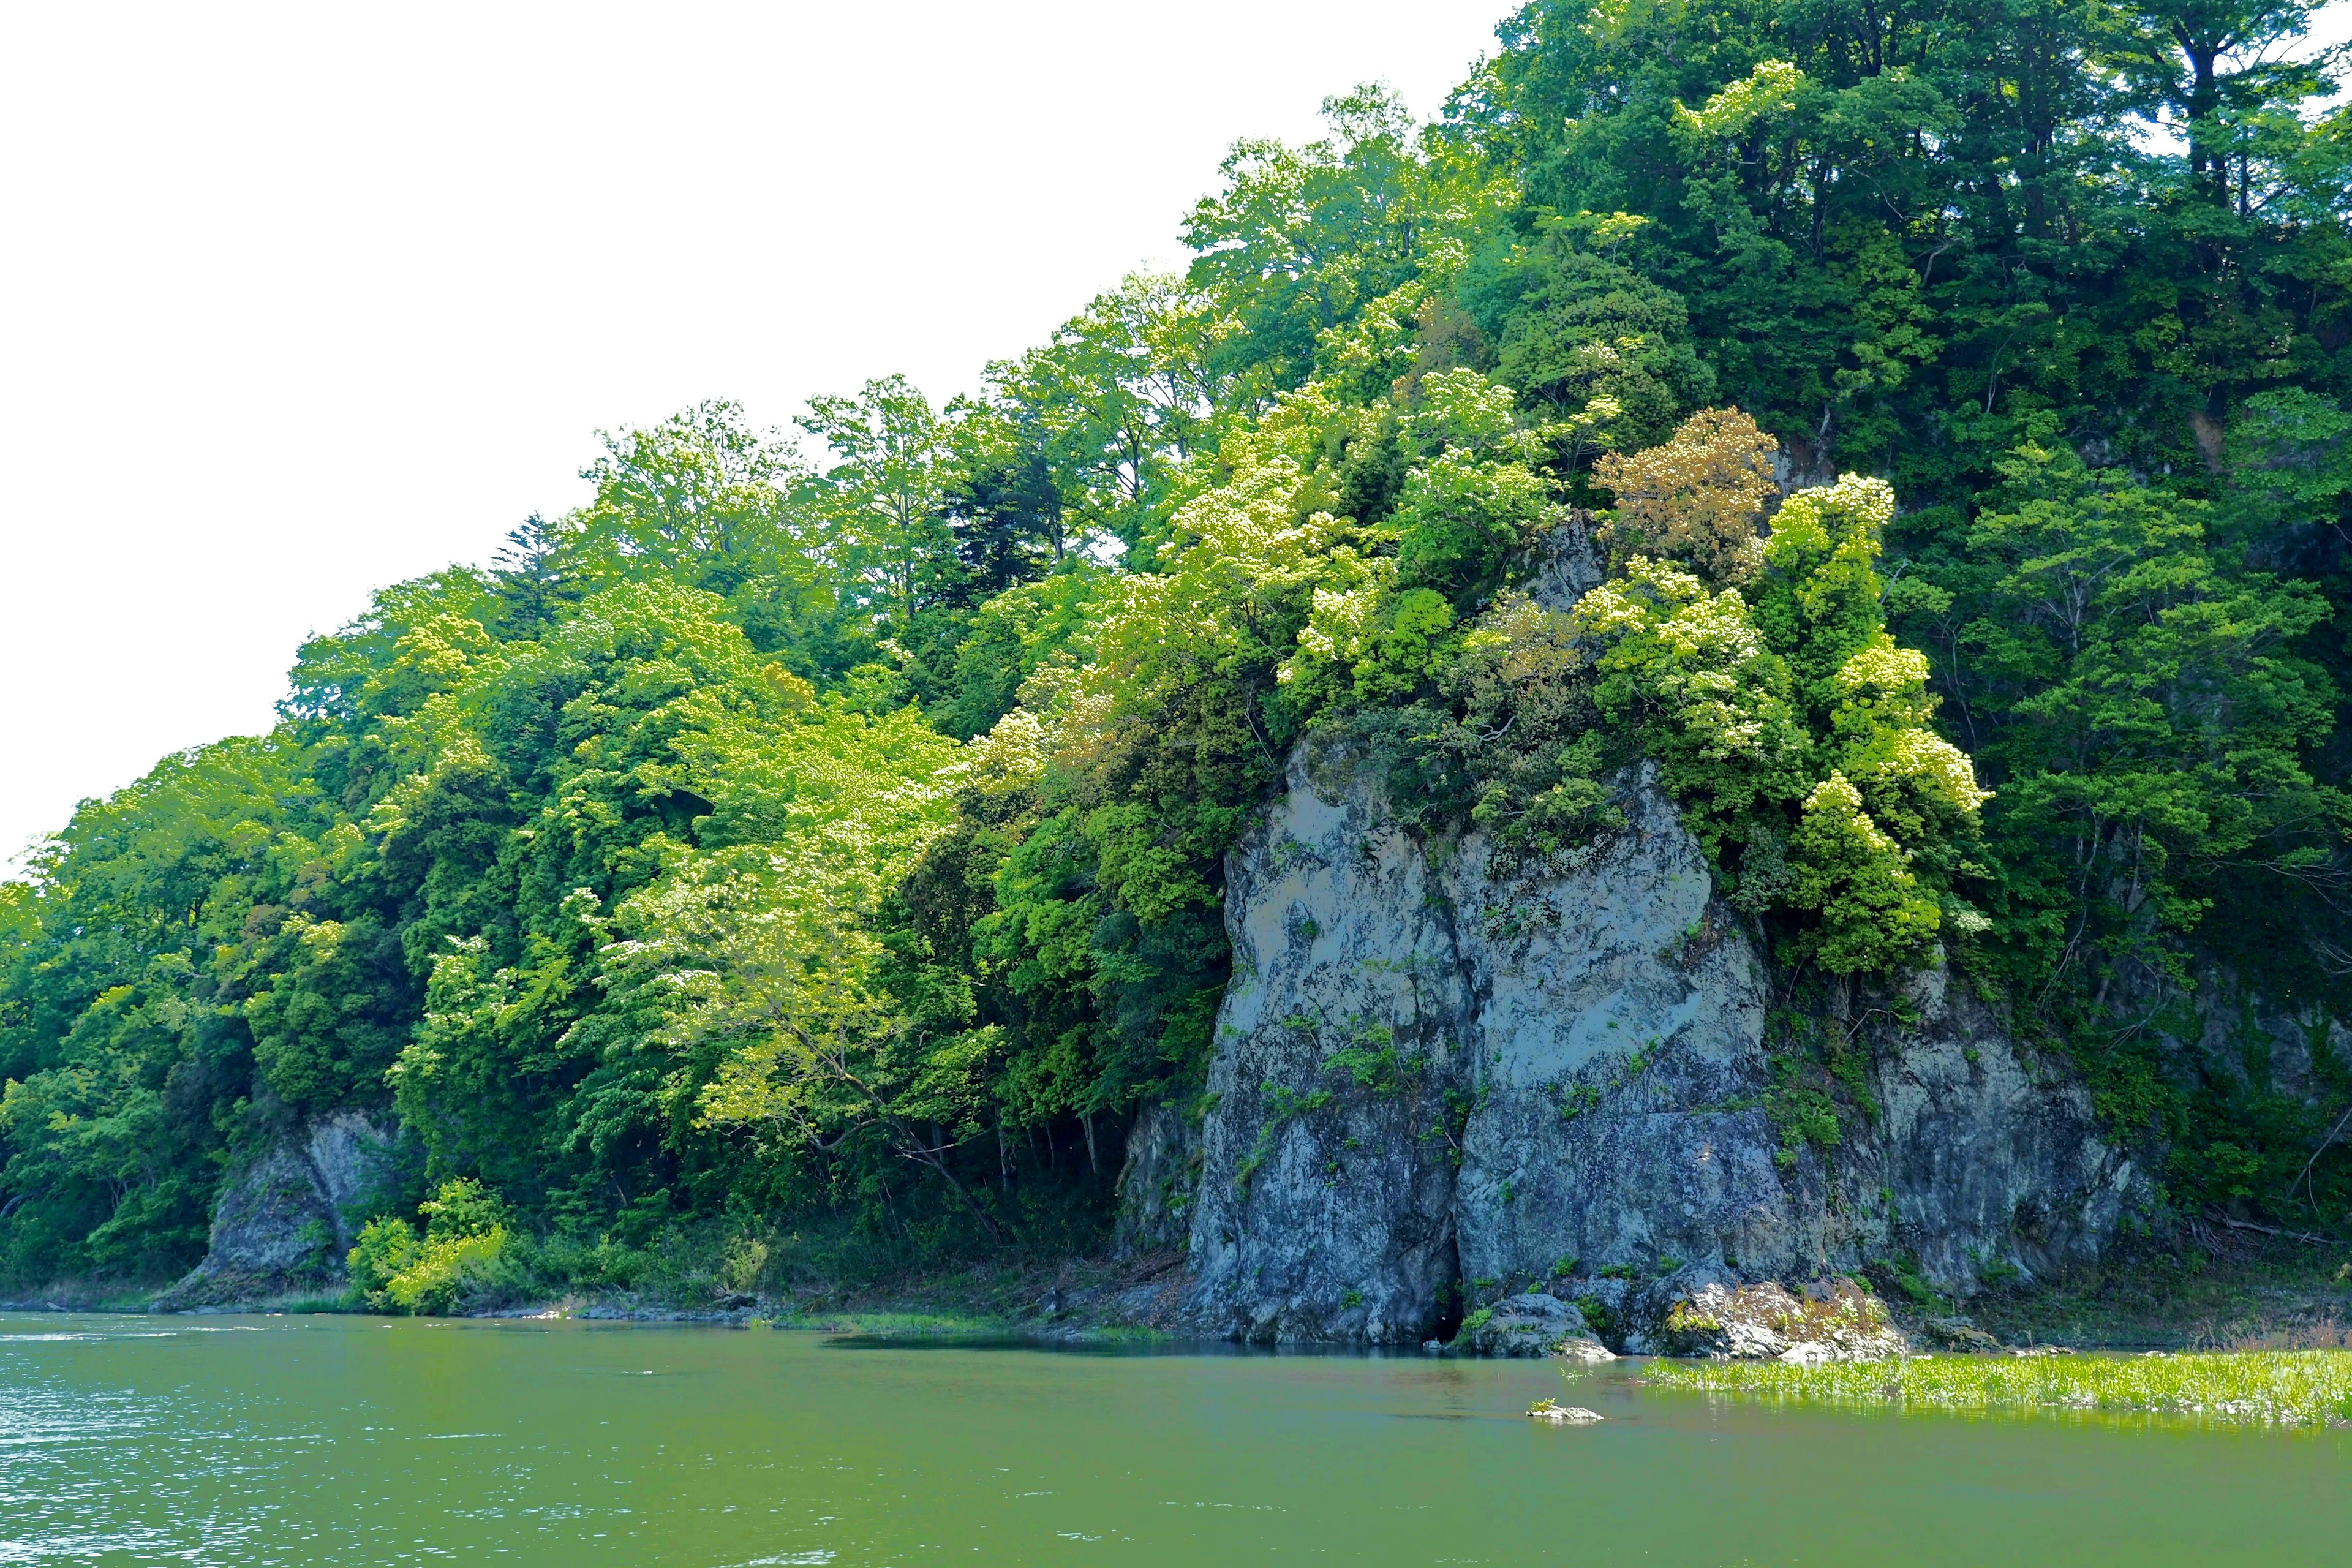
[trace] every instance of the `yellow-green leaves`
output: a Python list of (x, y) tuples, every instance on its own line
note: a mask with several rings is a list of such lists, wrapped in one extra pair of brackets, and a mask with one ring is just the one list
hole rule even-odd
[(1727, 765), (1751, 775), (1757, 789), (1799, 767), (1811, 745), (1791, 708), (1785, 664), (1769, 650), (1738, 589), (1709, 592), (1695, 574), (1638, 555), (1627, 563), (1624, 577), (1593, 589), (1579, 602), (1575, 614), (1579, 633), (1600, 651), (1595, 661), (1602, 678), (1597, 697), (1605, 710), (1646, 722), (1673, 790), (1694, 768), (1720, 782)]
[(629, 913), (647, 930), (646, 954), (681, 966), (664, 970), (661, 982), (677, 998), (666, 1037), (680, 1051), (707, 1041), (725, 1047), (715, 1078), (696, 1096), (695, 1113), (706, 1124), (772, 1123), (813, 1141), (872, 1113), (869, 1100), (893, 1087), (886, 1058), (903, 1030), (903, 1015), (879, 982), (880, 944), (869, 926), (882, 886), (852, 855), (825, 854), (820, 846), (805, 846), (736, 860), (730, 869), (675, 883), (635, 904)]
[(1475, 370), (1464, 368), (1431, 374), (1420, 380), (1421, 406), (1404, 415), (1402, 423), (1415, 448), (1431, 454), (1452, 448), (1472, 453), (1516, 448), (1521, 456), (1528, 455), (1519, 440), (1524, 433), (1516, 414), (1516, 397), (1511, 388), (1496, 384)]
[(1864, 808), (1861, 795), (1843, 774), (1833, 770), (1803, 801), (1798, 826), (1790, 839), (1789, 858), (1795, 877), (1790, 902), (1818, 916), (1821, 926), (1809, 943), (1818, 963), (1832, 973), (1889, 970), (1914, 960), (1938, 931), (1939, 905), (1920, 888), (1906, 850), (1874, 823)]
[(405, 1219), (380, 1216), (362, 1228), (346, 1261), (352, 1290), (374, 1310), (423, 1314), (443, 1314), (461, 1304), (467, 1291), (483, 1288), (504, 1253), (509, 1235), (504, 1204), (478, 1181), (463, 1177), (446, 1182), (418, 1208), (428, 1223), (422, 1240)]
[(1747, 77), (1732, 82), (1709, 98), (1702, 109), (1693, 111), (1676, 101), (1674, 117), (1676, 130), (1695, 139), (1736, 139), (1745, 134), (1761, 118), (1788, 112), (1795, 107), (1797, 95), (1808, 82), (1803, 73), (1788, 60), (1767, 59), (1759, 63)]
[(1769, 580), (1759, 600), (1769, 632), (1809, 679), (1829, 678), (1882, 626), (1881, 584), (1875, 572), (1884, 531), (1894, 516), (1895, 494), (1885, 479), (1846, 473), (1832, 485), (1797, 491), (1774, 513), (1764, 553)]
[[(1704, 845), (1734, 879), (1743, 907), (1791, 909), (1808, 919), (1791, 939), (1794, 952), (1837, 973), (1894, 968), (1916, 960), (1939, 931), (1941, 881), (1924, 883), (1917, 853), (1934, 849), (1938, 879), (1987, 800), (1967, 756), (1934, 732), (1925, 657), (1895, 645), (1885, 631), (1874, 568), (1894, 496), (1884, 481), (1848, 475), (1834, 485), (1791, 495), (1776, 514), (1749, 598), (1736, 587), (1711, 591), (1696, 573), (1635, 554), (1622, 576), (1585, 595), (1574, 613), (1579, 635), (1597, 651), (1595, 700), (1605, 713), (1635, 726), (1664, 786), (1682, 803)], [(1736, 537), (1743, 524), (1731, 508), (1732, 527), (1685, 529), (1693, 539)]]
[(1422, 406), (1402, 419), (1408, 448), (1423, 455), (1410, 468), (1389, 525), (1397, 536), (1396, 581), (1402, 587), (1430, 589), (1461, 603), (1489, 587), (1507, 559), (1556, 519), (1551, 483), (1530, 466), (1544, 444), (1542, 433), (1523, 427), (1515, 412), (1515, 394), (1475, 371), (1459, 369), (1424, 376), (1421, 383)]
[(1839, 768), (1861, 789), (1875, 819), (1909, 843), (1921, 844), (1965, 833), (1991, 792), (1980, 788), (1968, 755), (1927, 728), (1937, 702), (1927, 689), (1927, 660), (1916, 650), (1900, 647), (1883, 634), (1847, 660), (1835, 676), (1840, 699), (1832, 717), (1832, 734)]

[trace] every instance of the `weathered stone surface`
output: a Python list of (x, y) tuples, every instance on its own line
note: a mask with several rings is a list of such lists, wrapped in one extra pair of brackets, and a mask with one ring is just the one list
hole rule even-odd
[(256, 1156), (228, 1180), (216, 1201), (207, 1255), (190, 1274), (156, 1300), (155, 1310), (173, 1310), (256, 1300), (339, 1281), (353, 1240), (352, 1211), (365, 1202), (386, 1171), (395, 1133), (357, 1111), (333, 1112)]
[[(1869, 1088), (1880, 1112), (1832, 1152), (1785, 1148), (1766, 1110), (1773, 1075), (1763, 1033), (1771, 980), (1751, 924), (1717, 898), (1704, 858), (1670, 801), (1643, 775), (1625, 780), (1626, 824), (1572, 867), (1538, 871), (1497, 863), (1483, 837), (1425, 845), (1397, 828), (1373, 780), (1339, 756), (1311, 763), (1302, 749), (1282, 796), (1229, 858), (1226, 915), (1236, 972), (1220, 1015), (1190, 1235), (1194, 1324), (1235, 1338), (1417, 1343), (1481, 1305), (1539, 1285), (1564, 1302), (1593, 1301), (1622, 1348), (1649, 1349), (1673, 1304), (1710, 1285), (1810, 1280), (1906, 1256), (1939, 1289), (1965, 1297), (1988, 1269), (2027, 1276), (2097, 1253), (2141, 1185), (2129, 1162), (2096, 1135), (2088, 1096), (2049, 1064), (2029, 1061), (1938, 964), (1883, 1005), (1860, 1001), (1827, 1025), (1874, 1040)], [(1164, 1137), (1150, 1131), (1138, 1146), (1161, 1170)]]
[(1614, 1360), (1613, 1353), (1591, 1336), (1583, 1315), (1573, 1306), (1549, 1294), (1527, 1293), (1503, 1300), (1465, 1321), (1459, 1341), (1461, 1348), (1489, 1355), (1530, 1357), (1554, 1355), (1579, 1362)]
[(2029, 1279), (2097, 1256), (2143, 1184), (2130, 1163), (2097, 1135), (2092, 1097), (2054, 1062), (2033, 1063), (2012, 1044), (1982, 1004), (1938, 963), (1911, 979), (1904, 998), (1920, 1021), (1871, 1067), (1872, 1093), (1882, 1111), (1876, 1124), (1840, 1157), (1840, 1186), (1851, 1232), (1831, 1231), (1823, 1266), (1850, 1268), (1848, 1260), (1897, 1249), (1912, 1253), (1927, 1279), (1958, 1297), (1974, 1293), (1988, 1268)]
[(1591, 1266), (1742, 1258), (1770, 1271), (1819, 1248), (1773, 1163), (1776, 1142), (1761, 1104), (1766, 982), (1751, 945), (1714, 900), (1706, 864), (1670, 802), (1646, 784), (1630, 792), (1627, 826), (1583, 866), (1560, 877), (1496, 875), (1483, 839), (1473, 837), (1448, 862), (1444, 880), (1461, 938), (1459, 959), (1477, 1004), (1467, 1028), (1477, 1100), (1464, 1131), (1456, 1206), (1463, 1270), (1470, 1279), (1541, 1278), (1564, 1257)]
[(1573, 524), (1551, 530), (1540, 540), (1525, 585), (1529, 597), (1549, 609), (1566, 611), (1583, 595), (1604, 581), (1606, 563), (1588, 525)]
[(1905, 1354), (1909, 1347), (1882, 1303), (1849, 1279), (1824, 1280), (1800, 1298), (1773, 1280), (1730, 1289), (1719, 1284), (1707, 1284), (1669, 1310), (1661, 1334), (1675, 1353), (1807, 1362), (1882, 1360)]
[(1197, 1120), (1178, 1105), (1160, 1104), (1141, 1110), (1128, 1132), (1126, 1152), (1118, 1184), (1118, 1206), (1114, 1238), (1114, 1253), (1123, 1258), (1184, 1248), (1189, 1243), (1192, 1206), (1198, 1189), (1202, 1162), (1201, 1131)]
[(1461, 1083), (1460, 1045), (1469, 1006), (1448, 906), (1418, 845), (1389, 822), (1371, 791), (1310, 783), (1303, 757), (1293, 766), (1288, 795), (1228, 863), (1227, 928), (1234, 947), (1234, 974), (1221, 1009), (1191, 1241), (1197, 1314), (1207, 1327), (1236, 1338), (1417, 1343), (1439, 1327), (1460, 1268), (1454, 1242), (1454, 1155), (1460, 1130), (1447, 1094)]

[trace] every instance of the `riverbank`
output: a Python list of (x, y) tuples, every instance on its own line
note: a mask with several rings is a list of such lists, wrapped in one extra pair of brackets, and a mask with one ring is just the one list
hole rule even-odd
[[(1922, 1349), (1943, 1344), (1954, 1325), (1975, 1329), (2001, 1348), (2032, 1348), (2054, 1344), (2086, 1350), (2242, 1351), (2352, 1347), (2352, 1261), (2264, 1240), (2224, 1256), (2147, 1252), (2028, 1288), (1988, 1289), (1965, 1302), (1904, 1292), (1895, 1279), (1873, 1279), (1899, 1330)], [(562, 1297), (513, 1311), (656, 1321), (754, 1317), (784, 1326), (880, 1336), (992, 1335), (1054, 1341), (1149, 1340), (1184, 1337), (1181, 1299), (1192, 1279), (1179, 1252), (1131, 1258), (987, 1264), (888, 1275), (861, 1281), (798, 1280), (719, 1302), (605, 1292)]]
[[(1178, 1298), (1188, 1279), (1181, 1254), (1166, 1253), (1136, 1258), (977, 1263), (956, 1268), (881, 1273), (858, 1281), (795, 1278), (738, 1290), (715, 1288), (702, 1271), (684, 1271), (650, 1289), (581, 1289), (489, 1295), (447, 1315), (457, 1318), (745, 1324), (759, 1321), (779, 1327), (878, 1337), (1013, 1337), (1096, 1342), (1166, 1340), (1176, 1336)], [(0, 1311), (148, 1313), (163, 1288), (111, 1281), (62, 1281), (0, 1301)], [(368, 1309), (351, 1293), (314, 1289), (205, 1304), (173, 1315), (287, 1314), (364, 1314)]]
[[(1183, 1335), (1180, 1307), (1191, 1278), (1181, 1252), (1135, 1258), (994, 1261), (834, 1280), (798, 1272), (729, 1290), (702, 1269), (681, 1269), (644, 1289), (561, 1289), (495, 1295), (461, 1307), (455, 1316), (773, 1324), (885, 1338), (971, 1336), (1104, 1342), (1164, 1340)], [(2086, 1350), (2240, 1351), (2336, 1348), (2352, 1345), (2352, 1258), (2272, 1237), (2222, 1235), (2211, 1250), (2143, 1249), (2031, 1288), (1989, 1289), (1962, 1302), (1905, 1289), (1899, 1275), (1872, 1278), (1899, 1328), (1924, 1349), (1949, 1342), (1949, 1326), (1959, 1324), (2006, 1348), (2058, 1344)], [(145, 1312), (158, 1288), (110, 1282), (63, 1282), (0, 1301), (0, 1310)], [(362, 1309), (347, 1295), (320, 1289), (203, 1307), (197, 1312), (343, 1313)]]
[(462, 1315), (515, 1318), (560, 1317), (593, 1321), (767, 1322), (778, 1327), (883, 1339), (939, 1337), (998, 1338), (1096, 1343), (1166, 1342), (1181, 1336), (1177, 1313), (1183, 1287), (1190, 1282), (1181, 1254), (1165, 1253), (1131, 1258), (979, 1264), (956, 1268), (906, 1272), (857, 1282), (800, 1280), (756, 1292), (727, 1293), (707, 1302), (622, 1292), (580, 1292), (533, 1304)]
[(2258, 1237), (2239, 1242), (2227, 1251), (2173, 1253), (2151, 1248), (2087, 1268), (2028, 1289), (1988, 1290), (1966, 1303), (1967, 1315), (2001, 1343), (2021, 1346), (2049, 1344), (2124, 1351), (2241, 1351), (2342, 1348), (2352, 1344), (2352, 1249), (2324, 1250)]

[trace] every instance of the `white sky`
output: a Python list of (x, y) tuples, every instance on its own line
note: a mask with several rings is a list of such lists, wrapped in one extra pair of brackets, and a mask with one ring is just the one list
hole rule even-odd
[(1323, 95), (1382, 78), (1425, 115), (1486, 48), (1509, 0), (1188, 0), (1179, 6), (1052, 0), (890, 4), (42, 5), (0, 5), (0, 862), (173, 749), (268, 725), (299, 640), (359, 613), (373, 588), (457, 560), (485, 561), (526, 513), (575, 505), (596, 428), (650, 421), (709, 395), (740, 399), (761, 423), (785, 424), (805, 396), (903, 370), (938, 398), (971, 385), (983, 361), (1026, 348), (1132, 267), (1178, 263), (1177, 225), (1236, 135), (1311, 136)]
[(835, 4), (112, 5), (13, 3), (0, 7), (0, 860), (172, 749), (266, 726), (299, 640), (356, 615), (373, 588), (457, 560), (484, 561), (525, 514), (574, 505), (595, 428), (651, 421), (704, 396), (736, 397), (762, 423), (784, 424), (806, 395), (904, 370), (938, 398), (971, 385), (984, 360), (1024, 349), (1131, 267), (1179, 262), (1176, 225), (1236, 135), (1311, 136), (1322, 96), (1377, 77), (1426, 114), (1467, 71), (1512, 0), (1192, 0), (1176, 6), (1037, 0)]

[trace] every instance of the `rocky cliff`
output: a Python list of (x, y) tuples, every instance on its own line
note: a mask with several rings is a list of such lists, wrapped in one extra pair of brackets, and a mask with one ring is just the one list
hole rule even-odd
[(1766, 1029), (1774, 983), (1751, 925), (1717, 898), (1704, 858), (1668, 799), (1640, 772), (1622, 782), (1626, 824), (1572, 869), (1532, 870), (1500, 864), (1482, 837), (1424, 844), (1396, 827), (1368, 769), (1300, 752), (1281, 797), (1229, 860), (1227, 921), (1235, 956), (1198, 1139), (1197, 1175), (1182, 1119), (1163, 1111), (1133, 1140), (1124, 1226), (1139, 1245), (1184, 1232), (1196, 1280), (1190, 1310), (1202, 1328), (1247, 1340), (1412, 1342), (1450, 1332), (1466, 1310), (1531, 1289), (1580, 1303), (1620, 1343), (1641, 1347), (1671, 1302), (1710, 1284), (1810, 1279), (1891, 1259), (1961, 1296), (1989, 1275), (2032, 1274), (2099, 1252), (2140, 1185), (2130, 1163), (2096, 1135), (2089, 1096), (2050, 1064), (2032, 1061), (1941, 966), (1824, 1026), (1871, 1044), (1861, 1100), (1875, 1107), (1829, 1140), (1795, 1138), (1773, 1115), (1776, 1077)]
[(357, 1112), (343, 1111), (320, 1119), (253, 1156), (232, 1173), (216, 1200), (206, 1256), (193, 1271), (155, 1300), (159, 1311), (246, 1302), (340, 1283), (344, 1259), (354, 1241), (352, 1218), (387, 1173), (396, 1131)]

